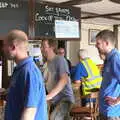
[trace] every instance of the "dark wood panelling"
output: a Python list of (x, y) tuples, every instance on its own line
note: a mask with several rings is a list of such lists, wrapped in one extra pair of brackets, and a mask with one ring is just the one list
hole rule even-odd
[[(85, 17), (92, 16), (96, 16), (97, 15), (98, 17), (99, 14), (88, 12), (81, 11), (81, 14), (87, 14), (89, 16), (81, 17), (81, 19), (84, 19)], [(120, 21), (120, 18), (115, 17), (111, 16), (103, 16), (103, 18), (106, 18), (116, 20)], [(89, 18), (88, 17), (88, 19), (89, 19)]]
[[(112, 13), (106, 14), (98, 14), (90, 16), (82, 17), (80, 18), (83, 19), (88, 19), (97, 18), (104, 17), (115, 16), (119, 16), (120, 14), (120, 12), (116, 13)], [(112, 17), (114, 18), (112, 19), (115, 19), (118, 20), (116, 19), (120, 20), (119, 18)], [(94, 13), (93, 12), (93, 14), (94, 14)]]
[(77, 5), (90, 3), (103, 1), (101, 0), (73, 0), (69, 1), (60, 3), (60, 5), (66, 6)]
[(109, 0), (116, 3), (119, 3), (120, 5), (120, 0)]

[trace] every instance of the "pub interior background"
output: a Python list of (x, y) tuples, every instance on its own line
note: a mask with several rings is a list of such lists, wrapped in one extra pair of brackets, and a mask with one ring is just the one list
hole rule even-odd
[[(72, 65), (75, 65), (77, 62), (77, 56), (76, 52), (79, 48), (83, 48), (87, 49), (89, 53), (88, 53), (91, 58), (98, 64), (102, 64), (102, 62), (99, 57), (97, 50), (95, 47), (95, 43), (94, 39), (92, 42), (92, 37), (99, 31), (105, 29), (109, 29), (114, 31), (116, 36), (116, 46), (119, 50), (120, 48), (120, 40), (119, 42), (120, 34), (120, 1), (118, 0), (64, 0), (31, 0), (16, 0), (18, 1), (10, 0), (3, 0), (5, 1), (0, 0), (0, 16), (1, 14), (0, 23), (1, 28), (0, 31), (0, 60), (2, 61), (2, 65), (0, 64), (2, 67), (0, 68), (1, 72), (1, 76), (0, 87), (2, 87), (7, 88), (9, 84), (9, 79), (14, 66), (14, 63), (10, 61), (7, 61), (2, 52), (2, 43), (8, 31), (12, 29), (19, 29), (23, 30), (28, 34), (30, 43), (30, 48), (33, 48), (36, 52), (37, 50), (38, 54), (33, 54), (33, 51), (30, 51), (32, 56), (34, 56), (39, 55), (39, 50), (38, 50), (40, 42), (43, 38), (52, 38), (56, 40), (57, 40), (59, 45), (62, 44), (66, 49), (66, 54), (67, 58), (71, 61)], [(51, 26), (48, 27), (49, 30), (46, 33), (45, 29), (43, 33), (41, 31), (39, 34), (40, 28), (46, 28), (46, 27), (39, 23), (39, 22), (43, 22), (45, 24), (46, 17), (46, 13), (44, 13), (44, 9), (45, 5), (47, 9), (48, 8), (51, 8), (51, 11), (59, 9), (59, 15), (57, 12), (57, 16), (56, 19), (59, 17), (60, 20), (65, 18), (62, 16), (60, 16), (60, 10), (63, 12), (62, 10), (64, 9), (65, 14), (70, 13), (71, 16), (70, 21), (77, 21), (75, 25), (79, 22), (79, 36), (76, 37), (76, 36), (56, 38), (55, 36), (50, 30)], [(55, 17), (54, 20), (51, 20), (51, 24), (52, 26), (54, 21), (55, 23)], [(39, 19), (36, 18), (37, 15), (41, 16), (45, 16), (43, 17), (39, 17)], [(54, 30), (56, 26), (53, 26), (52, 30)], [(43, 12), (39, 12), (42, 10)], [(77, 13), (75, 12), (77, 9)], [(54, 16), (52, 12), (52, 15)], [(51, 19), (53, 18), (48, 18)]]

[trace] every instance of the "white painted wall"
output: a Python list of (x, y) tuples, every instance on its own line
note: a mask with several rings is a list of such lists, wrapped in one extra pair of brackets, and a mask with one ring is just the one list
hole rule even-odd
[(119, 30), (118, 33), (118, 50), (120, 50), (120, 27), (117, 29)]
[[(86, 49), (88, 50), (89, 58), (90, 56), (95, 63), (96, 61), (96, 64), (102, 64), (103, 62), (99, 57), (99, 55), (97, 49), (96, 50), (95, 45), (89, 45), (88, 41), (89, 39), (89, 34), (88, 36), (89, 32), (88, 34), (89, 29), (100, 29), (98, 30), (108, 29), (113, 30), (113, 26), (98, 25), (92, 24), (82, 23), (81, 26), (81, 41), (71, 41), (67, 42), (67, 57), (69, 58), (73, 65), (75, 65), (77, 62), (78, 61), (77, 56), (77, 52), (76, 52), (79, 48)], [(120, 36), (120, 32), (119, 30), (119, 34)], [(120, 47), (120, 43), (119, 41), (119, 45)]]
[(98, 64), (102, 63), (103, 61), (100, 60), (98, 52), (95, 46), (96, 45), (89, 45), (88, 42), (90, 38), (89, 37), (89, 29), (97, 29), (101, 30), (106, 29), (111, 29), (112, 31), (113, 27), (111, 26), (104, 26), (106, 25), (102, 26), (102, 25), (88, 24), (82, 23), (81, 26), (81, 34), (82, 32), (81, 37), (81, 43), (80, 44), (81, 48), (89, 50), (88, 51), (89, 56), (92, 58), (93, 62), (94, 61)]
[(78, 63), (77, 51), (80, 47), (80, 41), (76, 41), (72, 40), (74, 41), (68, 41), (67, 44), (67, 57), (71, 62), (73, 66), (76, 65), (77, 61)]

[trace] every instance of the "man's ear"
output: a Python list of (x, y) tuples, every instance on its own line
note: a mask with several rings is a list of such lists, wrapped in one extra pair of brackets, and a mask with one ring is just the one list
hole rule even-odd
[(107, 41), (105, 41), (107, 46), (109, 45), (109, 42)]
[(11, 48), (11, 50), (15, 50), (15, 45), (14, 44), (10, 46)]

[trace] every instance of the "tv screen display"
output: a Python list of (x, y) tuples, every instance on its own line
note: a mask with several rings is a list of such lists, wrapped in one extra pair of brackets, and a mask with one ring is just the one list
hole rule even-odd
[(55, 20), (55, 37), (58, 38), (80, 38), (80, 37), (79, 22), (75, 21), (71, 21), (59, 20)]

